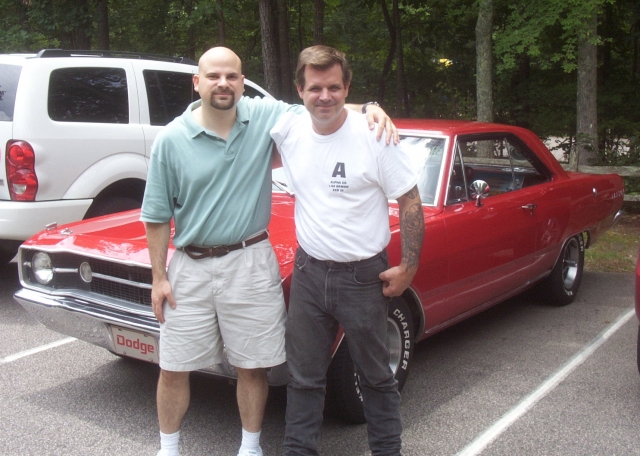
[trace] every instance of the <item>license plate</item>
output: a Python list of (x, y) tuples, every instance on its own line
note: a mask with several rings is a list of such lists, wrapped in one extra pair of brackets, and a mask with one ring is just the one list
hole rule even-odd
[(115, 326), (111, 326), (111, 330), (114, 342), (115, 352), (121, 355), (159, 364), (158, 347), (158, 343), (155, 337), (149, 334), (131, 330)]

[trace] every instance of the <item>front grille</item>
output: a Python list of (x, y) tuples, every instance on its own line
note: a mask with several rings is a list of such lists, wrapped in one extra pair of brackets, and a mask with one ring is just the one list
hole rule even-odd
[[(120, 283), (101, 278), (94, 277), (91, 283), (91, 291), (103, 295), (142, 305), (151, 306), (151, 290), (127, 284)], [(129, 266), (117, 263), (95, 259), (87, 259), (94, 273), (140, 283), (148, 284), (152, 284), (152, 274), (150, 269), (133, 266)]]
[[(54, 274), (54, 280), (48, 285), (57, 290), (79, 290), (117, 299), (143, 306), (151, 306), (151, 295), (152, 273), (150, 267), (134, 266), (126, 265), (118, 262), (84, 256), (68, 252), (50, 252), (53, 266), (60, 270)], [(79, 272), (80, 265), (85, 262), (89, 264), (93, 273), (92, 281), (88, 284), (81, 279)], [(28, 264), (38, 250), (32, 250), (24, 253), (22, 259)], [(25, 268), (25, 275), (32, 283), (37, 284), (31, 270)]]
[(91, 283), (91, 291), (95, 293), (119, 299), (138, 304), (151, 306), (151, 290), (141, 288), (129, 285), (114, 282), (100, 278), (94, 278)]

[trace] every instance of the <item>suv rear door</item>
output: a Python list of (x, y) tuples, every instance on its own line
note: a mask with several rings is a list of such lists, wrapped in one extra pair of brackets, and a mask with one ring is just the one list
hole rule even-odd
[[(56, 58), (33, 58), (23, 69), (20, 84), (20, 102), (16, 106), (14, 118), (14, 139), (28, 138), (35, 152), (36, 168), (39, 184), (37, 201), (62, 199), (73, 184), (81, 175), (84, 182), (91, 183), (91, 194), (77, 195), (83, 198), (94, 197), (99, 190), (119, 176), (107, 176), (101, 171), (101, 164), (117, 155), (141, 156), (144, 161), (144, 139), (139, 117), (138, 96), (131, 61), (120, 59), (106, 59), (87, 57)], [(142, 165), (138, 171), (121, 170), (132, 177), (146, 179), (146, 171)]]

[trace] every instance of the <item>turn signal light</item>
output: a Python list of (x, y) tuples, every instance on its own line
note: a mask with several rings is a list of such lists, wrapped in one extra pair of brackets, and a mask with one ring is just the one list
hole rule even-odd
[(34, 201), (38, 190), (38, 181), (35, 169), (35, 154), (31, 145), (25, 141), (10, 141), (7, 145), (5, 161), (8, 187), (10, 192), (11, 199), (17, 201)]

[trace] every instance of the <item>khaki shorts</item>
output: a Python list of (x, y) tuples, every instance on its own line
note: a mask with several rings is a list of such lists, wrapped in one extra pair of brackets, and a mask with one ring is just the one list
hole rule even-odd
[(220, 258), (192, 259), (180, 250), (176, 250), (170, 262), (168, 274), (177, 308), (172, 310), (165, 301), (164, 308), (165, 323), (160, 325), (160, 368), (171, 371), (192, 371), (223, 362), (223, 347), (231, 365), (246, 369), (272, 367), (285, 362), (284, 337), (286, 313), (278, 264), (269, 239), (249, 247), (231, 252)]

